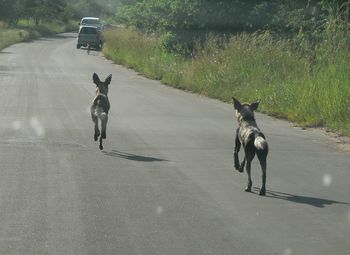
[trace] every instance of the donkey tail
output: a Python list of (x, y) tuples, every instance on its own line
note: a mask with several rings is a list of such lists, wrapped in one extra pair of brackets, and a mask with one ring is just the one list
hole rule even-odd
[(262, 150), (266, 151), (268, 150), (268, 146), (267, 142), (264, 137), (260, 135), (256, 135), (255, 138), (254, 142), (254, 146), (255, 146), (257, 150)]

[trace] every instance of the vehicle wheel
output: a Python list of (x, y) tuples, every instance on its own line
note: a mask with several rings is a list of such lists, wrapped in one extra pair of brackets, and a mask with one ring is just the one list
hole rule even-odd
[(80, 49), (81, 47), (81, 45), (79, 44), (77, 44), (77, 49)]

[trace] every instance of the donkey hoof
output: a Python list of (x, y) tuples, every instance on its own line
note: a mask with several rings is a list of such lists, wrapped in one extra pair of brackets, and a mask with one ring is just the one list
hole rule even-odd
[(259, 193), (260, 196), (265, 196), (266, 194), (266, 190), (265, 189), (261, 189)]
[(103, 145), (99, 145), (99, 149), (102, 150), (103, 150)]

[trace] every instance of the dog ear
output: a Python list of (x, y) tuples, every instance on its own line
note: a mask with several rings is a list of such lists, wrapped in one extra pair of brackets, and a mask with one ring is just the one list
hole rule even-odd
[(97, 74), (95, 72), (93, 75), (93, 82), (97, 85), (99, 85), (101, 82)]
[(112, 75), (111, 73), (107, 78), (106, 78), (104, 83), (106, 84), (104, 85), (109, 85), (111, 83)]
[(251, 104), (250, 107), (252, 111), (258, 110), (257, 109), (258, 107), (260, 102), (258, 99), (257, 101)]
[(234, 108), (239, 111), (242, 107), (241, 103), (239, 101), (233, 97), (232, 97), (234, 104)]

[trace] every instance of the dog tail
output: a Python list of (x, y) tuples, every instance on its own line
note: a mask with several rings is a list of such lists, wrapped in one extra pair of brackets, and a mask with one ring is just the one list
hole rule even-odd
[(100, 95), (96, 97), (94, 103), (93, 103), (95, 107), (95, 115), (101, 119), (102, 120), (106, 118), (107, 116), (108, 111), (106, 111), (107, 106), (106, 99)]
[(98, 105), (96, 108), (95, 112), (95, 116), (96, 116), (102, 120), (106, 119), (107, 118), (107, 114), (104, 109), (104, 108)]
[(264, 137), (260, 135), (256, 135), (255, 138), (254, 142), (254, 146), (255, 146), (257, 150), (262, 150), (266, 151), (268, 150), (268, 146), (267, 142)]

